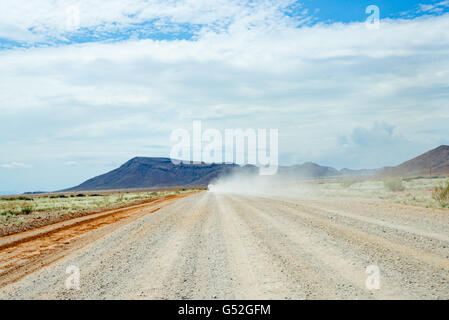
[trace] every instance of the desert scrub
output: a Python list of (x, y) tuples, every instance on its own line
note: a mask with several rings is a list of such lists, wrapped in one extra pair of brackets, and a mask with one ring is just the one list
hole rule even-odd
[(34, 210), (34, 203), (25, 201), (20, 204), (20, 213), (23, 214), (27, 215), (32, 213)]
[(11, 219), (19, 214), (19, 212), (10, 210), (9, 210), (1, 213), (1, 220), (0, 218), (1, 223), (7, 223)]
[(23, 217), (20, 217), (18, 218), (14, 221), (13, 222), (14, 224), (18, 224), (19, 225), (23, 223), (25, 221)]
[(1, 210), (2, 210), (4, 215), (15, 215), (19, 214), (20, 209), (17, 201), (9, 201), (3, 204), (2, 205)]
[(7, 201), (17, 201), (21, 200), (26, 201), (33, 201), (33, 199), (28, 197), (20, 196), (19, 197), (15, 197), (3, 198), (0, 200)]
[(405, 190), (405, 186), (404, 186), (402, 178), (387, 178), (383, 180), (383, 182), (385, 189), (386, 189), (393, 192), (397, 192)]
[(449, 205), (449, 180), (447, 180), (444, 185), (437, 186), (433, 189), (432, 194), (432, 198), (440, 204), (443, 208)]
[(16, 197), (0, 198), (0, 224), (6, 223), (10, 223), (21, 215), (25, 216), (34, 213), (51, 212), (60, 214), (64, 213), (82, 211), (109, 207), (127, 204), (141, 200), (150, 199), (155, 197), (164, 196), (177, 193), (174, 191), (162, 191), (137, 192), (125, 192), (105, 194), (91, 194), (85, 193), (65, 194), (55, 194), (42, 196), (26, 197)]

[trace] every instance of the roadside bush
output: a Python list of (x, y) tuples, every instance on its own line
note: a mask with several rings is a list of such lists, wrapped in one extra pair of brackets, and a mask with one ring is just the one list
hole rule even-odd
[(404, 187), (402, 178), (385, 178), (383, 182), (386, 189), (393, 192), (397, 192), (405, 190), (405, 185)]
[(3, 207), (4, 213), (3, 211), (2, 215), (10, 216), (13, 216), (19, 214), (20, 212), (20, 203), (16, 201), (10, 201), (6, 203), (7, 204)]
[(3, 198), (0, 200), (11, 201), (15, 201), (19, 200), (28, 201), (33, 201), (33, 199), (28, 197), (20, 196), (19, 197), (15, 197)]
[(9, 221), (12, 217), (16, 215), (16, 213), (8, 211), (9, 212), (2, 212), (0, 218), (1, 216), (1, 223), (4, 223)]
[(20, 213), (28, 215), (28, 214), (32, 213), (34, 208), (33, 207), (31, 204), (27, 203), (23, 203), (21, 206), (21, 208)]
[(61, 195), (53, 195), (49, 197), (52, 199), (63, 198), (67, 198), (69, 197), (63, 194), (59, 194)]
[(432, 192), (432, 198), (436, 201), (443, 207), (445, 207), (449, 205), (449, 180), (447, 180), (445, 184), (440, 186), (435, 187)]
[(19, 214), (19, 212), (11, 210), (7, 210), (7, 211), (1, 213), (2, 216), (8, 216), (6, 217), (14, 216)]

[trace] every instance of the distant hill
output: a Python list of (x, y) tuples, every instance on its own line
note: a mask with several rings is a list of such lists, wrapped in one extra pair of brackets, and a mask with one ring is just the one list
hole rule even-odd
[(345, 176), (366, 176), (376, 174), (380, 170), (382, 169), (362, 169), (356, 170), (345, 168), (344, 168), (340, 170), (340, 173)]
[(137, 157), (130, 160), (118, 168), (102, 175), (92, 178), (77, 186), (63, 191), (111, 190), (122, 189), (155, 188), (190, 186), (207, 186), (209, 182), (218, 177), (238, 170), (251, 172), (258, 169), (253, 166), (247, 166), (243, 167), (233, 164), (182, 164), (176, 165), (172, 163), (171, 159), (167, 158), (141, 157)]
[[(63, 191), (85, 191), (102, 190), (163, 188), (172, 187), (206, 186), (216, 178), (238, 172), (243, 173), (258, 174), (258, 168), (251, 165), (247, 165), (243, 167), (235, 164), (184, 164), (174, 165), (170, 158), (137, 157), (130, 160), (118, 168), (102, 175), (92, 178), (77, 186)], [(311, 178), (333, 176), (339, 175), (339, 171), (333, 168), (320, 166), (311, 162), (291, 167), (280, 167), (278, 172), (305, 178)]]
[(414, 158), (394, 167), (385, 167), (380, 172), (381, 175), (390, 176), (400, 176), (407, 177), (413, 176), (444, 175), (449, 175), (449, 145), (442, 145)]
[(339, 171), (334, 168), (330, 167), (322, 166), (311, 162), (307, 162), (301, 165), (297, 165), (286, 167), (279, 167), (279, 173), (282, 174), (294, 175), (298, 177), (305, 178), (316, 178), (336, 176), (342, 175)]
[[(184, 164), (174, 165), (170, 158), (137, 157), (130, 160), (118, 168), (102, 175), (92, 178), (77, 186), (63, 191), (113, 190), (120, 189), (140, 189), (179, 187), (206, 186), (216, 178), (236, 172), (255, 173), (259, 172), (256, 166), (249, 165), (242, 167), (235, 164), (207, 164), (203, 163), (193, 164)], [(387, 167), (380, 169), (363, 169), (359, 170), (343, 169), (339, 171), (334, 168), (320, 165), (310, 162), (299, 165), (279, 167), (278, 174), (284, 174), (290, 177), (307, 178), (321, 178), (326, 177), (349, 176), (372, 175), (377, 174), (383, 176), (401, 176), (406, 177), (424, 175), (449, 175), (449, 146), (443, 145), (395, 167)]]

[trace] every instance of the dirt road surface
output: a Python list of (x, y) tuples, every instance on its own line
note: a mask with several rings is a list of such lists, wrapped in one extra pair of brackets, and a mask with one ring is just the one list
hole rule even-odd
[[(101, 221), (89, 229), (81, 222), (82, 230), (63, 229), (45, 236), (20, 242), (2, 239), (0, 250), (0, 298), (7, 299), (290, 299), (449, 299), (449, 215), (445, 212), (372, 201), (327, 199), (301, 199), (264, 196), (246, 196), (201, 192), (190, 196), (135, 208), (116, 221)], [(69, 265), (80, 269), (80, 289), (66, 289), (66, 279), (72, 275), (66, 272)]]

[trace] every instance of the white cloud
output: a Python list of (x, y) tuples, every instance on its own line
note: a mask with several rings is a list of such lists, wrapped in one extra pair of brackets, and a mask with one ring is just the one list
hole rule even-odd
[(31, 168), (31, 165), (26, 164), (19, 162), (10, 162), (12, 163), (8, 163), (0, 165), (0, 167), (8, 169), (26, 168)]
[[(362, 167), (372, 163), (367, 159), (345, 158), (346, 164), (331, 162), (342, 148), (338, 137), (349, 136), (356, 127), (370, 128), (375, 121), (388, 123), (410, 143), (406, 145), (410, 153), (417, 153), (425, 145), (431, 147), (449, 137), (447, 105), (449, 98), (449, 15), (417, 18), (410, 20), (382, 20), (379, 30), (367, 29), (364, 23), (334, 24), (296, 27), (298, 22), (281, 16), (279, 7), (259, 2), (255, 10), (244, 9), (240, 2), (208, 2), (200, 5), (205, 14), (195, 14), (196, 2), (183, 1), (152, 7), (155, 15), (170, 17), (175, 22), (210, 23), (194, 40), (131, 40), (112, 43), (94, 43), (0, 51), (0, 110), (3, 117), (0, 146), (14, 159), (27, 159), (31, 153), (35, 159), (63, 159), (61, 163), (82, 157), (110, 163), (111, 159), (118, 162), (136, 155), (165, 156), (169, 154), (149, 153), (147, 145), (169, 146), (169, 133), (176, 128), (190, 128), (192, 119), (201, 119), (206, 127), (223, 128), (279, 128), (281, 161), (296, 162), (325, 159), (328, 165)], [(93, 18), (82, 23), (97, 25)], [(116, 13), (125, 23), (128, 18)], [(382, 143), (375, 146), (381, 153)], [(2, 155), (0, 161), (10, 161)], [(135, 2), (129, 1), (131, 11)], [(104, 12), (96, 8), (92, 12)], [(395, 149), (385, 148), (390, 153)]]
[(334, 160), (339, 162), (339, 166), (345, 166), (346, 163), (359, 163), (364, 165), (358, 167), (359, 169), (363, 167), (374, 168), (396, 165), (404, 161), (412, 158), (432, 147), (428, 145), (423, 145), (417, 141), (412, 141), (397, 131), (394, 125), (384, 122), (375, 122), (371, 127), (356, 127), (348, 136), (341, 136), (338, 140), (341, 146), (341, 152), (335, 155)]
[(0, 37), (21, 42), (51, 41), (64, 40), (74, 34), (93, 33), (94, 36), (126, 31), (135, 32), (142, 32), (145, 28), (147, 33), (184, 31), (191, 32), (206, 32), (212, 30), (218, 32), (225, 30), (231, 25), (235, 28), (244, 27), (264, 26), (274, 27), (273, 22), (284, 25), (296, 20), (284, 15), (280, 12), (296, 2), (291, 0), (272, 1), (214, 0), (179, 0), (175, 1), (157, 0), (48, 0), (33, 1), (21, 0), (16, 0), (13, 5), (5, 1), (0, 2), (0, 31)]
[(434, 13), (439, 14), (443, 12), (445, 10), (444, 9), (449, 7), (449, 1), (447, 0), (445, 0), (443, 1), (431, 4), (419, 4), (419, 9), (418, 11), (428, 14), (429, 13)]

